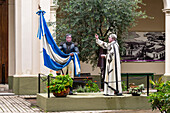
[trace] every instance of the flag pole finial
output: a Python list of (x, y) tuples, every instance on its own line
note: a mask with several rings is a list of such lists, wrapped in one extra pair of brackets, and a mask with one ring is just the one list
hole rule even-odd
[(41, 7), (38, 3), (38, 9), (41, 10)]

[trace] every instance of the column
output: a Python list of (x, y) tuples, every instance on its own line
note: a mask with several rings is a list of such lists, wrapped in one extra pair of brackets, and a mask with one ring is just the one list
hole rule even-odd
[(57, 5), (57, 1), (54, 2), (54, 0), (50, 0), (50, 20), (51, 26), (49, 26), (50, 31), (54, 39), (56, 39), (56, 11), (59, 6)]
[(15, 9), (14, 11), (15, 7), (15, 5), (13, 4), (15, 4), (13, 0), (9, 0), (8, 3), (8, 8), (9, 6), (8, 11), (9, 15), (8, 20), (9, 23), (8, 26), (9, 33), (8, 31), (9, 37), (8, 43), (9, 47), (9, 51), (8, 49), (9, 53), (8, 51), (9, 55), (9, 64), (8, 68), (9, 68), (8, 72), (9, 74), (7, 75), (12, 76), (15, 74), (15, 20), (14, 22), (15, 18), (15, 14), (14, 16), (15, 12), (14, 13)]
[(39, 22), (38, 24), (39, 20), (39, 16), (35, 13), (39, 10), (38, 7), (39, 3), (40, 5), (40, 0), (32, 0), (32, 5), (31, 3), (32, 7), (32, 26), (33, 24), (32, 29), (32, 74), (34, 75), (38, 75), (36, 74), (40, 73), (40, 53), (41, 55), (40, 48), (40, 41), (37, 37), (38, 26)]
[(50, 22), (56, 22), (56, 10), (58, 9), (59, 5), (57, 5), (57, 0), (54, 2), (54, 0), (50, 0)]
[[(28, 76), (26, 77), (32, 76), (30, 77), (37, 76), (39, 72), (40, 73), (49, 74), (50, 70), (44, 66), (43, 54), (42, 49), (43, 51), (42, 44), (42, 40), (38, 40), (37, 36), (39, 17), (36, 13), (39, 9), (38, 10), (38, 5), (40, 5), (42, 10), (46, 11), (45, 18), (48, 23), (51, 19), (54, 23), (55, 21), (55, 10), (56, 5), (52, 4), (53, 9), (50, 13), (50, 0), (15, 0), (15, 77), (20, 76), (18, 77), (24, 76)], [(52, 15), (54, 16), (49, 16)]]
[(165, 81), (170, 80), (170, 1), (168, 0), (163, 0), (164, 4), (164, 8), (163, 11), (165, 14), (165, 38), (166, 36), (165, 41), (165, 73), (163, 79)]
[[(15, 72), (14, 77), (20, 77), (25, 76), (27, 77), (32, 76), (30, 77), (36, 76), (40, 71), (40, 41), (37, 37), (38, 25), (38, 16), (36, 13), (38, 10), (38, 5), (40, 4), (40, 0), (15, 0), (15, 45), (15, 56)], [(14, 49), (14, 48), (11, 49), (10, 51)]]

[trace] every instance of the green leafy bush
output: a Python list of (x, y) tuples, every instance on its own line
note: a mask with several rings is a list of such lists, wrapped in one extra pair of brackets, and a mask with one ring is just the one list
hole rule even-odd
[(92, 82), (91, 80), (87, 80), (85, 79), (86, 86), (85, 84), (84, 88), (81, 86), (80, 85), (76, 91), (77, 92), (100, 92), (99, 88), (97, 84), (94, 82), (98, 82), (96, 81)]
[(127, 91), (127, 87), (125, 83), (125, 81), (123, 81), (122, 84), (122, 89), (123, 91)]
[(75, 91), (80, 93), (85, 92), (84, 88), (81, 87), (83, 86), (78, 86), (78, 89)]
[(93, 81), (89, 80), (88, 80), (85, 86), (85, 92), (99, 92), (100, 91), (97, 84), (93, 82), (97, 82), (98, 81), (91, 82)]
[[(72, 88), (73, 82), (73, 81), (69, 75), (59, 75), (55, 77), (55, 79), (51, 77), (50, 82), (48, 87), (48, 83), (47, 84), (47, 88), (50, 88), (48, 89), (52, 92), (59, 93), (62, 91), (66, 91), (66, 90), (70, 85)], [(53, 76), (51, 73), (50, 76)]]
[(156, 90), (157, 88), (157, 92), (151, 93), (148, 98), (150, 103), (151, 103), (152, 110), (154, 110), (158, 108), (161, 112), (162, 113), (170, 113), (170, 81), (165, 82), (167, 83), (161, 82), (161, 79), (158, 79), (160, 80), (155, 82), (151, 81), (150, 81), (152, 85), (153, 85)]

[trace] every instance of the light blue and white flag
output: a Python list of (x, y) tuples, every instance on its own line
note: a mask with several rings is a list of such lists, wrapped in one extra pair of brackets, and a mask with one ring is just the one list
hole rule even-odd
[(71, 62), (72, 59), (74, 63), (74, 67), (73, 67), (75, 71), (74, 72), (75, 75), (78, 76), (79, 76), (80, 70), (80, 63), (77, 53), (73, 52), (74, 56), (72, 57), (68, 54), (63, 53), (59, 48), (55, 42), (48, 28), (47, 24), (45, 20), (44, 15), (46, 12), (41, 10), (36, 13), (37, 14), (40, 16), (39, 21), (39, 27), (37, 37), (41, 40), (42, 38), (43, 44), (43, 50), (44, 64), (45, 66), (53, 70), (57, 70), (56, 71), (63, 69), (66, 66)]

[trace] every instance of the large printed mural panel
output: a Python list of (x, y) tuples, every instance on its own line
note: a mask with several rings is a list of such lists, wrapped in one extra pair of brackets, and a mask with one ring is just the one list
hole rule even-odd
[(122, 61), (164, 61), (165, 59), (165, 33), (163, 32), (130, 32), (127, 38), (124, 42), (125, 52), (124, 50), (121, 57), (122, 59)]

